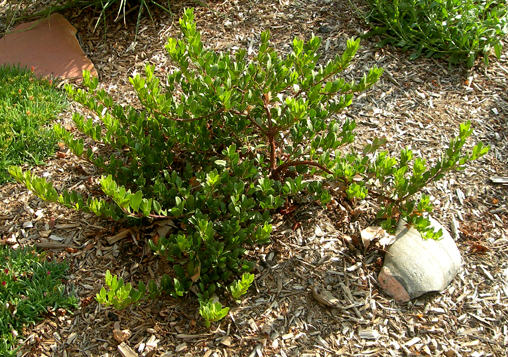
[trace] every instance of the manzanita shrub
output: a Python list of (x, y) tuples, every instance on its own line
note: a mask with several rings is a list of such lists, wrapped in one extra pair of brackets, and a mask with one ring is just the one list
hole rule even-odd
[(146, 295), (154, 298), (164, 293), (179, 297), (192, 290), (200, 299), (200, 312), (208, 323), (222, 319), (228, 312), (217, 299), (214, 289), (230, 293), (232, 299), (237, 301), (253, 282), (252, 263), (244, 259), (245, 247), (270, 241), (271, 214), (292, 197), (304, 194), (322, 204), (328, 203), (332, 197), (325, 184), (328, 180), (335, 183), (337, 199), (355, 201), (376, 198), (382, 206), (379, 215), (386, 228), (392, 228), (400, 216), (430, 237), (438, 237), (440, 233), (432, 231), (425, 216), (432, 208), (429, 197), (417, 194), (427, 184), (442, 177), (447, 170), (458, 169), (487, 152), (480, 142), (469, 155), (460, 151), (471, 132), (469, 123), (461, 125), (459, 136), (453, 139), (440, 160), (432, 168), (426, 168), (425, 159), (414, 158), (411, 150), (403, 149), (399, 157), (392, 157), (385, 151), (377, 152), (386, 140), (375, 138), (360, 152), (343, 148), (354, 141), (355, 122), (351, 120), (340, 121), (333, 115), (351, 104), (354, 93), (364, 91), (378, 81), (383, 71), (374, 66), (360, 80), (348, 82), (339, 76), (351, 63), (359, 47), (359, 40), (348, 40), (345, 52), (323, 65), (318, 65), (321, 38), (313, 37), (307, 42), (294, 39), (292, 52), (284, 58), (269, 44), (269, 32), (262, 32), (260, 48), (251, 59), (243, 49), (233, 54), (216, 52), (205, 47), (194, 22), (193, 9), (188, 9), (180, 21), (183, 39), (170, 38), (165, 48), (177, 68), (161, 84), (153, 66), (147, 65), (144, 76), (137, 75), (130, 79), (143, 109), (118, 105), (103, 89), (98, 89), (98, 80), (86, 74), (83, 83), (87, 90), (66, 87), (73, 98), (91, 110), (100, 121), (76, 113), (73, 118), (77, 128), (96, 142), (105, 143), (113, 154), (106, 158), (60, 126), (56, 126), (57, 133), (74, 153), (101, 168), (104, 173), (100, 181), (103, 196), (85, 197), (76, 192), (57, 192), (48, 181), (13, 167), (10, 174), (44, 200), (58, 202), (66, 206), (114, 219), (135, 218), (142, 222), (148, 219), (171, 219), (177, 228), (168, 235), (148, 242), (152, 250), (169, 261), (170, 270), (158, 282), (140, 283), (136, 289), (109, 274), (106, 278), (108, 289), (103, 288), (97, 297), (100, 302), (122, 308)]

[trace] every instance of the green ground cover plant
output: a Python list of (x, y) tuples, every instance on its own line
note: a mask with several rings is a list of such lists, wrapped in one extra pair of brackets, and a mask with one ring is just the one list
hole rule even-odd
[(44, 315), (54, 313), (59, 309), (71, 309), (77, 306), (78, 298), (72, 294), (68, 295), (62, 282), (69, 267), (65, 264), (52, 261), (42, 254), (38, 253), (32, 248), (16, 249), (0, 245), (0, 355), (5, 357), (16, 356), (16, 348), (19, 338), (22, 338), (22, 329), (43, 319)]
[(14, 66), (0, 66), (0, 185), (12, 179), (7, 170), (7, 166), (24, 164), (35, 165), (42, 165), (46, 158), (54, 154), (57, 138), (50, 124), (57, 114), (67, 106), (67, 98), (64, 92), (57, 89), (51, 80), (35, 78), (31, 71)]
[(176, 68), (161, 82), (153, 66), (147, 65), (144, 76), (136, 75), (130, 79), (143, 109), (119, 105), (99, 86), (98, 79), (84, 73), (84, 90), (67, 85), (68, 94), (91, 111), (98, 120), (75, 113), (73, 118), (78, 130), (109, 147), (113, 153), (105, 157), (60, 126), (54, 126), (57, 134), (75, 154), (99, 167), (104, 173), (100, 180), (102, 194), (85, 197), (77, 192), (57, 192), (49, 182), (17, 167), (10, 168), (11, 174), (42, 199), (116, 220), (126, 219), (135, 224), (161, 219), (171, 220), (175, 228), (167, 234), (150, 240), (149, 245), (153, 252), (169, 262), (168, 269), (158, 281), (142, 282), (135, 287), (110, 273), (106, 277), (106, 285), (97, 296), (98, 302), (122, 308), (147, 296), (153, 298), (166, 294), (179, 298), (191, 291), (198, 296), (201, 313), (207, 325), (222, 318), (228, 311), (217, 299), (215, 291), (235, 302), (246, 292), (254, 278), (249, 274), (254, 264), (245, 258), (246, 247), (269, 242), (272, 230), (271, 215), (301, 196), (323, 206), (332, 200), (345, 201), (352, 205), (367, 199), (375, 199), (381, 207), (377, 217), (386, 229), (392, 230), (400, 217), (431, 238), (439, 238), (442, 232), (433, 232), (426, 215), (433, 210), (430, 198), (420, 192), (423, 187), (454, 169), (461, 169), (469, 162), (485, 155), (488, 149), (479, 143), (468, 153), (462, 149), (472, 132), (470, 123), (461, 124), (458, 136), (452, 139), (439, 160), (429, 168), (424, 158), (415, 157), (410, 149), (403, 149), (397, 157), (381, 149), (386, 140), (374, 137), (361, 151), (353, 150), (355, 121), (348, 119), (340, 121), (335, 114), (351, 104), (355, 93), (365, 91), (378, 81), (383, 71), (375, 66), (357, 80), (346, 81), (343, 76), (359, 48), (359, 40), (349, 39), (344, 53), (325, 63), (319, 64), (321, 38), (313, 37), (307, 42), (295, 38), (292, 52), (284, 58), (270, 45), (268, 30), (261, 34), (259, 49), (250, 59), (243, 48), (235, 53), (216, 52), (205, 47), (197, 30), (192, 9), (187, 9), (180, 21), (182, 39), (170, 38), (165, 46)]
[(389, 43), (407, 50), (412, 49), (411, 59), (415, 59), (423, 54), (437, 58), (445, 56), (449, 58), (450, 63), (466, 62), (468, 67), (473, 67), (476, 58), (483, 57), (485, 64), (488, 65), (488, 57), (492, 50), (499, 59), (502, 48), (502, 40), (508, 33), (507, 1), (494, 0), (368, 0), (371, 11), (366, 17), (367, 21), (373, 28), (369, 35), (382, 34), (384, 38), (380, 45)]

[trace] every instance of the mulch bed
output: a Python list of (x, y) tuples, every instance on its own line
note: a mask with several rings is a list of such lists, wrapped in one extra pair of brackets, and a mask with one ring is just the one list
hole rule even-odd
[[(106, 269), (133, 283), (162, 275), (165, 264), (152, 255), (146, 243), (158, 230), (172, 229), (163, 223), (147, 227), (131, 228), (39, 200), (19, 184), (0, 186), (0, 237), (5, 244), (34, 245), (46, 250), (53, 258), (67, 261), (71, 266), (68, 285), (82, 300), (74, 315), (53, 315), (25, 331), (23, 356), (310, 356), (401, 356), (405, 355), (466, 356), (505, 356), (508, 343), (508, 242), (507, 185), (492, 182), (492, 177), (508, 177), (507, 102), (508, 64), (506, 55), (486, 68), (478, 67), (470, 71), (431, 59), (408, 60), (408, 55), (391, 48), (377, 49), (374, 40), (364, 40), (354, 63), (345, 75), (348, 79), (356, 77), (375, 64), (386, 69), (377, 86), (355, 98), (353, 105), (340, 115), (357, 120), (357, 148), (378, 136), (387, 136), (390, 152), (408, 146), (432, 163), (458, 129), (460, 123), (471, 119), (475, 130), (468, 147), (480, 140), (491, 146), (490, 154), (461, 171), (453, 173), (425, 190), (437, 205), (433, 216), (449, 227), (465, 260), (462, 270), (445, 291), (413, 300), (407, 304), (397, 304), (380, 290), (376, 278), (384, 256), (379, 243), (363, 248), (359, 231), (374, 224), (375, 203), (365, 202), (354, 209), (337, 204), (324, 208), (303, 202), (294, 202), (294, 211), (275, 214), (272, 244), (249, 249), (249, 257), (257, 263), (255, 284), (239, 305), (230, 302), (230, 315), (207, 331), (199, 315), (197, 298), (192, 293), (180, 300), (166, 298), (117, 311), (99, 305), (94, 298), (104, 281)], [(344, 50), (346, 39), (366, 33), (366, 28), (349, 2), (276, 0), (214, 2), (195, 9), (198, 28), (202, 31), (204, 43), (217, 50), (256, 49), (261, 30), (270, 29), (276, 49), (286, 54), (295, 35), (308, 40), (312, 33), (323, 37), (322, 59), (326, 61)], [(95, 29), (96, 14), (91, 10), (71, 10), (63, 15), (77, 28), (82, 45), (99, 72), (101, 85), (122, 103), (135, 103), (136, 99), (127, 78), (150, 62), (162, 76), (172, 67), (163, 49), (168, 36), (179, 36), (177, 20), (184, 7), (197, 5), (192, 2), (171, 2), (172, 15), (154, 9), (154, 22), (143, 18), (137, 44), (133, 46), (135, 17), (129, 18), (127, 29), (122, 22), (112, 23), (105, 33), (102, 24)], [(96, 189), (99, 172), (63, 148), (47, 165), (33, 170), (51, 179), (58, 189), (71, 188), (87, 192)], [(339, 300), (339, 307), (329, 307), (317, 302), (315, 292), (327, 290)], [(69, 126), (73, 110), (83, 111), (75, 104), (57, 120)]]

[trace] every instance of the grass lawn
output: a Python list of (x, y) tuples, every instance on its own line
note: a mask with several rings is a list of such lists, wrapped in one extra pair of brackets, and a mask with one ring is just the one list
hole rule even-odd
[(67, 98), (64, 92), (57, 89), (51, 80), (35, 78), (31, 71), (11, 66), (0, 66), (0, 185), (12, 179), (6, 170), (9, 165), (20, 165), (24, 164), (35, 165), (43, 164), (45, 159), (54, 154), (57, 139), (51, 127), (51, 122), (56, 116), (61, 111), (67, 106)]
[(31, 248), (19, 249), (15, 250), (7, 246), (0, 246), (0, 356), (15, 356), (16, 346), (21, 335), (23, 327), (34, 323), (42, 319), (44, 314), (54, 312), (58, 309), (67, 309), (76, 307), (78, 301), (75, 295), (68, 295), (61, 281), (68, 269), (68, 265), (56, 261), (36, 252)]

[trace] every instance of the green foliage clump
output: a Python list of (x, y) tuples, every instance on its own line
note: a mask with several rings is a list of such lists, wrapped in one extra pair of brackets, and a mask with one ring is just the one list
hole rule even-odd
[(245, 273), (243, 274), (242, 275), (241, 280), (235, 281), (229, 286), (229, 289), (231, 293), (234, 300), (239, 301), (240, 297), (245, 294), (247, 293), (247, 291), (253, 282), (254, 280), (254, 275), (249, 273)]
[(488, 62), (488, 56), (493, 48), (498, 59), (501, 54), (502, 40), (508, 33), (508, 6), (505, 1), (491, 0), (368, 0), (371, 10), (368, 20), (374, 28), (370, 34), (383, 34), (386, 38), (381, 44), (388, 43), (401, 47), (406, 50), (410, 48), (414, 50), (410, 58), (415, 60), (423, 53), (429, 56), (439, 57), (448, 56), (451, 64), (466, 61), (468, 67), (472, 67), (476, 58), (483, 56), (486, 66)]
[(208, 329), (210, 326), (211, 322), (219, 321), (226, 316), (229, 311), (229, 307), (223, 307), (221, 303), (217, 302), (211, 299), (205, 301), (200, 299), (200, 305), (199, 312), (201, 316), (205, 319), (205, 324)]
[(108, 292), (103, 286), (100, 291), (96, 296), (98, 302), (107, 306), (112, 306), (116, 309), (123, 309), (130, 305), (138, 302), (146, 294), (146, 287), (144, 283), (140, 282), (135, 290), (130, 283), (124, 284), (123, 278), (118, 279), (117, 275), (113, 276), (108, 269), (105, 278), (105, 282), (108, 288)]
[[(469, 123), (462, 125), (459, 135), (433, 167), (427, 168), (423, 159), (414, 159), (411, 150), (404, 149), (399, 157), (392, 157), (385, 151), (378, 151), (386, 140), (375, 138), (359, 152), (344, 149), (354, 141), (355, 121), (337, 119), (335, 114), (351, 104), (355, 93), (364, 91), (378, 81), (383, 71), (373, 67), (358, 81), (346, 81), (340, 75), (351, 63), (359, 47), (359, 40), (348, 40), (345, 53), (322, 65), (318, 64), (321, 38), (312, 37), (307, 43), (295, 38), (292, 52), (283, 59), (269, 43), (269, 32), (262, 32), (259, 50), (250, 59), (244, 49), (232, 54), (212, 51), (205, 47), (195, 26), (193, 11), (189, 8), (180, 21), (183, 39), (169, 38), (166, 48), (176, 67), (161, 84), (153, 66), (147, 65), (144, 76), (137, 75), (130, 80), (142, 105), (142, 110), (117, 104), (98, 84), (97, 78), (84, 77), (85, 90), (67, 87), (69, 94), (95, 114), (101, 125), (76, 113), (73, 118), (77, 128), (96, 142), (102, 142), (111, 148), (112, 155), (106, 156), (85, 146), (85, 142), (58, 125), (55, 130), (71, 151), (105, 171), (100, 181), (103, 196), (82, 197), (78, 192), (57, 192), (50, 182), (14, 167), (10, 170), (12, 175), (43, 199), (115, 219), (171, 219), (178, 228), (149, 242), (151, 249), (169, 262), (170, 270), (157, 282), (150, 281), (147, 293), (153, 298), (164, 292), (178, 298), (191, 291), (198, 294), (202, 312), (208, 322), (214, 321), (228, 312), (211, 300), (216, 288), (229, 289), (234, 300), (246, 292), (254, 277), (245, 274), (239, 282), (233, 282), (235, 277), (251, 271), (253, 264), (244, 258), (247, 246), (268, 242), (272, 231), (271, 215), (293, 196), (305, 195), (322, 204), (328, 203), (333, 196), (324, 186), (327, 180), (337, 183), (336, 199), (354, 202), (375, 197), (382, 206), (379, 217), (390, 230), (401, 216), (432, 238), (440, 234), (429, 229), (426, 215), (432, 207), (427, 196), (417, 194), (428, 183), (486, 153), (487, 149), (479, 143), (470, 155), (460, 151), (471, 131)], [(100, 291), (99, 301), (125, 307), (124, 300), (136, 300), (138, 291), (108, 277), (110, 292)]]
[(12, 179), (7, 170), (8, 166), (26, 164), (38, 165), (43, 164), (45, 159), (54, 153), (57, 139), (56, 135), (49, 125), (59, 112), (67, 106), (67, 100), (65, 94), (56, 89), (51, 81), (44, 79), (37, 79), (30, 71), (17, 67), (5, 65), (0, 67), (0, 185)]
[(22, 249), (14, 250), (8, 247), (0, 245), (0, 356), (16, 356), (16, 347), (19, 339), (15, 336), (20, 336), (24, 327), (42, 320), (44, 314), (62, 308), (67, 309), (76, 307), (78, 301), (76, 296), (67, 294), (61, 280), (63, 279), (68, 268), (66, 264), (48, 261), (45, 257), (30, 249)]

